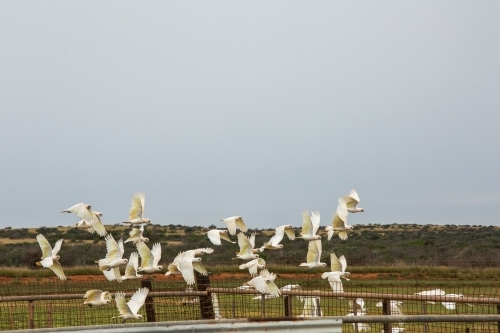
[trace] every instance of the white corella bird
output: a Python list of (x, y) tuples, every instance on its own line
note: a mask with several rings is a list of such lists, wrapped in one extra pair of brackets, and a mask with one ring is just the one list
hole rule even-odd
[(279, 243), (283, 240), (285, 233), (291, 241), (295, 239), (295, 234), (292, 226), (290, 225), (283, 225), (281, 226), (280, 226), (275, 229), (275, 233), (268, 242), (265, 242), (263, 246), (262, 245), (261, 250), (278, 250), (283, 248), (283, 245)]
[(141, 264), (137, 271), (139, 272), (152, 273), (160, 272), (162, 270), (162, 266), (158, 264), (161, 258), (161, 247), (160, 243), (153, 244), (151, 251), (144, 242), (140, 241), (135, 244), (141, 258)]
[(142, 319), (142, 315), (138, 314), (139, 309), (143, 306), (148, 295), (149, 289), (144, 287), (137, 290), (131, 298), (126, 304), (125, 299), (125, 293), (120, 291), (115, 293), (115, 299), (116, 305), (120, 313), (120, 315), (112, 318), (122, 318), (123, 323), (129, 319)]
[(62, 244), (63, 239), (58, 240), (55, 244), (53, 249), (50, 244), (47, 240), (42, 234), (37, 234), (36, 238), (42, 251), (42, 256), (40, 261), (36, 262), (37, 266), (42, 266), (45, 268), (50, 268), (62, 281), (67, 279), (61, 266), (59, 262), (60, 258), (58, 254)]
[(239, 269), (248, 269), (251, 276), (255, 277), (258, 273), (258, 269), (261, 269), (265, 267), (266, 263), (264, 259), (262, 258), (258, 258), (249, 261), (239, 266)]
[[(404, 315), (403, 308), (403, 302), (401, 301), (390, 300), (390, 314), (393, 315)], [(379, 302), (375, 304), (378, 307), (383, 307), (383, 303), (381, 302)]]
[(338, 235), (341, 240), (345, 240), (348, 238), (347, 231), (353, 229), (353, 226), (347, 224), (347, 220), (348, 214), (346, 203), (344, 198), (339, 198), (337, 208), (333, 215), (332, 221), (332, 225), (325, 228), (328, 233), (328, 240), (330, 240), (333, 235)]
[(323, 316), (323, 313), (321, 309), (320, 302), (320, 297), (318, 296), (304, 296), (303, 295), (302, 300), (304, 303), (303, 311), (301, 315), (298, 316), (301, 317), (319, 317)]
[(145, 202), (145, 194), (142, 192), (138, 192), (133, 194), (131, 207), (129, 211), (129, 217), (128, 221), (122, 222), (123, 224), (127, 224), (132, 226), (142, 224), (150, 224), (150, 219), (144, 218)]
[[(435, 289), (433, 290), (427, 290), (415, 293), (415, 295), (428, 296), (443, 296), (447, 293), (443, 290), (439, 289)], [(432, 301), (427, 301), (427, 303), (434, 304), (436, 303)]]
[(305, 267), (307, 267), (309, 270), (313, 268), (320, 267), (325, 267), (328, 265), (327, 264), (320, 261), (321, 260), (322, 248), (321, 240), (314, 240), (309, 242), (307, 256), (307, 261), (306, 263), (302, 263), (298, 266)]
[(248, 228), (242, 218), (242, 216), (232, 216), (234, 217), (229, 217), (222, 220), (221, 221), (225, 223), (226, 223), (227, 227), (228, 230), (231, 235), (235, 235), (236, 234), (236, 230), (237, 228), (244, 232), (248, 231)]
[(231, 239), (227, 236), (228, 230), (214, 229), (213, 229), (209, 231), (208, 230), (207, 235), (209, 239), (213, 244), (218, 246), (221, 245), (221, 241), (222, 239), (234, 244), (236, 242), (229, 240)]
[(188, 285), (192, 285), (196, 282), (195, 279), (194, 270), (205, 276), (209, 274), (201, 263), (202, 259), (195, 256), (200, 255), (207, 253), (212, 253), (215, 251), (210, 248), (200, 248), (198, 249), (190, 250), (180, 253), (175, 257), (173, 262), (168, 265), (168, 271), (164, 274), (167, 276), (181, 274)]
[(346, 258), (342, 255), (339, 259), (333, 252), (330, 256), (331, 262), (331, 272), (324, 272), (321, 276), (322, 279), (327, 279), (333, 291), (338, 292), (343, 292), (343, 287), (342, 283), (341, 278), (349, 280), (346, 276), (350, 275), (350, 273), (345, 271), (347, 266)]
[(143, 278), (143, 275), (137, 273), (139, 267), (138, 262), (138, 258), (139, 256), (137, 252), (134, 252), (130, 254), (130, 255), (128, 263), (125, 269), (124, 275), (120, 278), (123, 280), (126, 280), (139, 279)]
[(127, 264), (128, 260), (122, 258), (124, 253), (123, 240), (124, 239), (120, 239), (117, 243), (111, 234), (108, 234), (105, 238), (107, 251), (106, 258), (102, 259), (98, 261), (100, 271), (104, 271)]
[(66, 209), (61, 212), (62, 213), (72, 213), (78, 216), (79, 218), (84, 220), (90, 223), (90, 222), (97, 221), (97, 217), (93, 210), (92, 212), (91, 205), (89, 204), (79, 203)]
[(91, 307), (97, 307), (109, 304), (111, 303), (111, 294), (107, 291), (105, 291), (94, 289), (92, 290), (88, 290), (83, 297), (85, 300), (83, 304), (88, 306)]
[(238, 244), (240, 248), (240, 251), (236, 253), (237, 258), (232, 259), (250, 260), (259, 258), (259, 255), (254, 253), (254, 246), (250, 240), (246, 235), (241, 232), (237, 235), (238, 239)]
[(139, 227), (141, 228), (131, 228), (133, 229), (129, 232), (129, 236), (131, 236), (123, 243), (132, 242), (134, 244), (139, 241), (146, 242), (150, 241), (149, 240), (148, 238), (144, 237), (143, 236), (144, 228), (144, 224), (143, 224)]
[(352, 189), (348, 195), (343, 198), (345, 200), (347, 207), (348, 212), (352, 213), (363, 212), (365, 212), (363, 208), (358, 207), (358, 205), (360, 201), (359, 196), (356, 190)]
[[(350, 314), (349, 312), (346, 316), (362, 316), (366, 315), (368, 311), (365, 307), (364, 305), (364, 301), (362, 298), (358, 298), (354, 301), (349, 299)], [(356, 331), (356, 325), (357, 327), (357, 332), (370, 331), (371, 329), (369, 325), (370, 324), (365, 323), (353, 323), (354, 330)]]
[(316, 234), (319, 228), (320, 224), (320, 216), (319, 212), (312, 212), (310, 217), (308, 211), (304, 210), (302, 214), (303, 216), (303, 221), (301, 233), (301, 236), (297, 236), (297, 238), (301, 238), (307, 241), (318, 240), (322, 237)]
[(105, 227), (100, 218), (102, 217), (102, 213), (93, 211), (92, 212), (91, 205), (79, 203), (61, 212), (62, 213), (72, 213), (76, 215), (81, 219), (75, 226), (76, 228), (86, 230), (91, 233), (96, 232), (103, 238), (107, 233)]
[(264, 294), (268, 294), (275, 297), (279, 297), (281, 293), (279, 289), (274, 282), (276, 278), (276, 274), (267, 271), (269, 270), (265, 269), (260, 272), (260, 275), (243, 284), (250, 286), (254, 288), (258, 291)]

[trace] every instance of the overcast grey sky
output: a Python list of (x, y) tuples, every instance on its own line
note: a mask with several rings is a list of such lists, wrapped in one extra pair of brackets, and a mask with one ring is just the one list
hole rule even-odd
[(223, 225), (220, 219), (241, 214), (251, 229), (289, 224), (301, 226), (301, 210), (320, 210), (323, 226), (329, 225), (339, 197), (356, 188), (366, 213), (350, 214), (349, 224), (391, 223), (499, 225), (500, 219), (500, 19), (500, 2), (494, 1), (146, 1), (0, 1), (0, 172), (0, 198), (3, 214), (0, 227), (73, 225), (79, 218), (59, 212), (79, 202), (90, 203), (95, 210), (103, 212), (105, 225), (125, 221), (134, 191), (146, 192), (146, 216), (156, 224)]

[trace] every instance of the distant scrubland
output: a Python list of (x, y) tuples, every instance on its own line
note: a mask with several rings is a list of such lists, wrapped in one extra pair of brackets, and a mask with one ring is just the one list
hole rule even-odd
[[(319, 231), (324, 236), (322, 261), (329, 262), (329, 253), (334, 252), (338, 255), (345, 255), (349, 266), (447, 266), (472, 268), (477, 267), (500, 267), (500, 228), (492, 226), (466, 225), (443, 225), (391, 224), (387, 225), (370, 224), (356, 226), (345, 242), (337, 238), (327, 241), (325, 232)], [(35, 267), (35, 263), (42, 254), (35, 238), (38, 233), (44, 234), (52, 245), (58, 239), (65, 238), (60, 254), (62, 266), (76, 266), (95, 265), (94, 261), (105, 256), (106, 251), (104, 239), (95, 234), (69, 227), (9, 228), (0, 229), (0, 267)], [(148, 246), (160, 241), (162, 247), (162, 263), (169, 263), (178, 252), (200, 247), (212, 247), (216, 249), (214, 253), (203, 258), (204, 263), (229, 264), (238, 249), (237, 244), (224, 243), (220, 246), (214, 246), (205, 235), (209, 228), (176, 225), (152, 225), (146, 227), (145, 236), (149, 238)], [(259, 253), (269, 264), (296, 265), (306, 260), (307, 242), (300, 239), (291, 241), (284, 237), (282, 250)], [(116, 239), (128, 237), (129, 227), (118, 225), (108, 225), (107, 229)], [(256, 233), (256, 243), (258, 247), (272, 236), (274, 229), (250, 230)], [(125, 243), (125, 258), (136, 249), (131, 243)], [(230, 236), (235, 242), (237, 236)], [(299, 234), (298, 227), (295, 234)]]

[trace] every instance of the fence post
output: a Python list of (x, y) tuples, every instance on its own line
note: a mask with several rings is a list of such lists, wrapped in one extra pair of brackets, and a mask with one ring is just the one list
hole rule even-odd
[[(356, 316), (357, 316), (357, 299), (355, 299), (351, 302), (353, 302), (353, 315)], [(354, 333), (359, 333), (358, 323), (354, 323)]]
[[(427, 310), (426, 303), (425, 301), (423, 302), (422, 303), (422, 313), (423, 315), (427, 314)], [(424, 333), (427, 333), (428, 331), (428, 323), (423, 323), (424, 329)]]
[(30, 300), (28, 305), (29, 313), (29, 326), (28, 324), (29, 329), (33, 329), (35, 328), (34, 321), (34, 301)]
[[(391, 315), (391, 313), (390, 300), (386, 299), (385, 298), (382, 302), (383, 308), (383, 314), (386, 315)], [(387, 322), (383, 324), (384, 328), (384, 333), (392, 333), (392, 324)]]
[[(148, 322), (156, 322), (154, 303), (153, 297), (148, 296), (145, 301), (146, 317)], [(141, 283), (141, 287), (145, 287), (149, 289), (150, 292), (153, 291), (152, 288), (151, 280), (142, 280)]]
[[(202, 319), (215, 319), (215, 315), (212, 300), (211, 293), (207, 293), (207, 296), (199, 296), (200, 311)], [(196, 279), (197, 287), (198, 291), (206, 291), (207, 288), (210, 287), (210, 282), (209, 277), (201, 274), (195, 271), (196, 275)]]
[(53, 324), (52, 315), (52, 301), (50, 301), (47, 306), (47, 326), (48, 328), (52, 328)]
[[(499, 314), (500, 316), (500, 304), (497, 304), (497, 314)], [(497, 324), (497, 329), (499, 333), (500, 333), (500, 320)]]
[(267, 294), (261, 294), (261, 313), (263, 318), (264, 318), (266, 314), (265, 313), (265, 295)]
[(288, 295), (284, 295), (283, 297), (284, 305), (285, 317), (292, 317), (292, 296)]

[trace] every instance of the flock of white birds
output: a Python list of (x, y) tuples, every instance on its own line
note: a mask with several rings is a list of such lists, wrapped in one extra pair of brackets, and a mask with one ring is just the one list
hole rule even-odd
[[(164, 267), (159, 264), (161, 257), (161, 244), (156, 242), (150, 249), (146, 244), (148, 238), (144, 237), (144, 227), (152, 222), (144, 217), (145, 201), (145, 193), (138, 192), (133, 195), (128, 221), (121, 222), (132, 227), (129, 239), (116, 241), (107, 231), (101, 220), (102, 213), (92, 210), (89, 204), (79, 203), (61, 212), (64, 213), (73, 213), (81, 219), (74, 227), (93, 233), (95, 232), (105, 239), (107, 252), (106, 257), (95, 261), (107, 280), (121, 282), (125, 280), (144, 278), (141, 273), (160, 273)], [(326, 267), (326, 263), (320, 262), (322, 251), (321, 236), (317, 234), (320, 224), (320, 213), (304, 211), (301, 234), (296, 237), (292, 225), (283, 225), (276, 228), (273, 236), (259, 248), (255, 245), (255, 232), (247, 237), (248, 228), (241, 216), (233, 216), (222, 220), (228, 229), (214, 229), (207, 232), (208, 239), (215, 245), (220, 246), (223, 240), (232, 243), (237, 243), (230, 239), (229, 235), (235, 236), (238, 228), (237, 240), (239, 251), (234, 259), (247, 262), (239, 265), (239, 269), (247, 269), (253, 278), (240, 288), (253, 288), (269, 297), (279, 297), (284, 289), (300, 289), (299, 285), (289, 285), (279, 289), (274, 282), (277, 275), (265, 269), (266, 261), (257, 254), (267, 250), (278, 250), (284, 247), (280, 243), (286, 234), (289, 239), (301, 238), (309, 243), (306, 262), (299, 265), (307, 268)], [(195, 284), (195, 270), (203, 275), (208, 275), (200, 255), (214, 253), (213, 248), (201, 248), (180, 252), (167, 267), (166, 276), (180, 274), (189, 286)], [(332, 225), (326, 227), (329, 241), (336, 234), (343, 240), (348, 239), (347, 232), (354, 227), (347, 224), (348, 213), (364, 212), (363, 208), (358, 208), (359, 196), (353, 189), (348, 195), (338, 200), (338, 206), (333, 216)], [(138, 312), (144, 303), (149, 292), (148, 288), (140, 288), (126, 303), (124, 292), (115, 292), (115, 301), (120, 314), (117, 318), (128, 319), (141, 319), (142, 317)], [(52, 248), (44, 235), (40, 234), (36, 237), (42, 251), (42, 257), (37, 265), (49, 268), (63, 281), (67, 278), (59, 262), (60, 258), (59, 253), (63, 239), (58, 240)], [(331, 272), (323, 273), (321, 277), (328, 280), (333, 291), (343, 291), (341, 277), (345, 279), (350, 273), (345, 271), (347, 264), (344, 256), (338, 257), (331, 252)], [(89, 290), (85, 295), (85, 303), (93, 307), (111, 303), (111, 293), (99, 290)], [(304, 304), (304, 311), (302, 315), (307, 317), (321, 314), (314, 309), (319, 297), (298, 297)], [(123, 258), (124, 245), (128, 242), (132, 242), (138, 252), (132, 252), (128, 260)], [(123, 276), (120, 269), (124, 265), (125, 269)], [(139, 256), (141, 261), (139, 266)]]
[[(270, 298), (279, 297), (284, 290), (300, 290), (300, 285), (287, 285), (279, 289), (275, 283), (276, 275), (265, 269), (267, 262), (257, 254), (267, 250), (279, 250), (283, 248), (281, 242), (286, 234), (291, 241), (298, 237), (309, 242), (306, 262), (299, 265), (309, 270), (319, 267), (326, 267), (327, 263), (321, 262), (322, 249), (321, 236), (317, 234), (320, 224), (320, 213), (303, 211), (303, 221), (300, 235), (296, 236), (292, 225), (283, 225), (276, 228), (273, 236), (260, 247), (256, 247), (255, 240), (256, 233), (246, 236), (248, 228), (241, 216), (233, 216), (222, 220), (228, 229), (214, 229), (207, 232), (207, 236), (214, 245), (221, 246), (222, 240), (234, 244), (229, 235), (236, 236), (239, 249), (234, 259), (246, 262), (239, 265), (239, 269), (248, 270), (252, 279), (239, 288), (244, 289), (253, 288)], [(90, 205), (79, 203), (61, 212), (72, 213), (82, 219), (74, 226), (79, 229), (98, 234), (105, 239), (107, 252), (106, 257), (95, 261), (107, 280), (121, 282), (125, 280), (144, 278), (141, 273), (160, 273), (164, 267), (159, 264), (161, 257), (161, 246), (158, 242), (150, 248), (145, 244), (150, 240), (144, 236), (145, 226), (151, 223), (150, 219), (144, 218), (145, 194), (138, 192), (133, 195), (128, 221), (121, 222), (132, 227), (129, 239), (116, 241), (107, 231), (101, 220), (102, 213), (93, 211)], [(189, 287), (196, 283), (194, 270), (205, 276), (209, 274), (202, 263), (201, 255), (213, 253), (213, 248), (198, 248), (179, 253), (167, 267), (166, 275), (181, 275)], [(338, 199), (338, 206), (333, 215), (332, 224), (325, 228), (328, 240), (337, 235), (342, 240), (348, 240), (348, 231), (354, 228), (347, 224), (348, 213), (364, 212), (363, 208), (357, 207), (360, 200), (354, 188), (347, 196)], [(149, 288), (139, 288), (129, 301), (125, 303), (125, 292), (116, 292), (114, 296), (116, 305), (120, 315), (112, 318), (122, 318), (123, 322), (129, 319), (142, 319), (138, 312), (145, 302)], [(67, 278), (59, 262), (60, 258), (59, 253), (63, 239), (58, 240), (52, 248), (44, 235), (40, 234), (36, 237), (42, 251), (42, 257), (37, 265), (49, 268), (63, 281)], [(321, 279), (327, 279), (333, 291), (343, 292), (342, 278), (347, 280), (350, 273), (346, 272), (347, 262), (344, 256), (337, 257), (336, 253), (330, 253), (330, 271), (322, 274)], [(311, 317), (322, 316), (319, 296), (296, 296), (304, 305), (301, 317)], [(109, 292), (100, 290), (88, 290), (84, 296), (84, 304), (96, 307), (111, 303), (112, 296)], [(351, 312), (346, 316), (358, 316), (367, 314), (363, 299), (359, 298), (350, 302)], [(132, 242), (138, 252), (132, 252), (128, 260), (123, 258), (124, 243)], [(403, 314), (401, 301), (390, 301), (391, 314)], [(421, 295), (445, 295), (444, 291), (438, 289), (417, 293)], [(221, 318), (218, 307), (218, 299), (213, 299), (216, 318)], [(357, 324), (359, 331), (371, 330), (368, 324)], [(455, 302), (442, 302), (447, 309), (455, 309)], [(463, 297), (463, 295), (448, 294), (447, 296)], [(403, 327), (395, 328), (397, 332), (404, 331)], [(125, 269), (123, 276), (120, 269), (124, 265)], [(139, 266), (139, 256), (142, 260)], [(381, 302), (375, 306), (382, 306)]]

